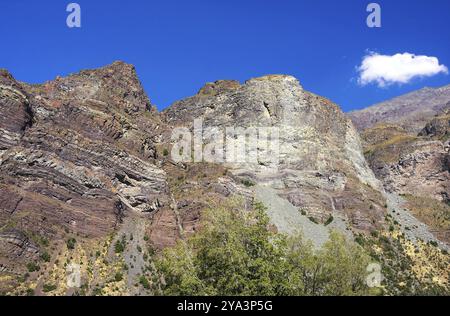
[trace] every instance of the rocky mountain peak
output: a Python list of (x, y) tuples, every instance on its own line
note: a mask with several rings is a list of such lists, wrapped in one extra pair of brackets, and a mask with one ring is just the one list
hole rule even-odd
[(270, 82), (277, 83), (281, 84), (290, 82), (299, 85), (299, 80), (293, 76), (284, 74), (268, 74), (270, 75), (265, 75), (260, 77), (256, 77), (248, 80), (249, 81), (246, 81), (247, 84), (251, 84), (257, 82)]
[(101, 68), (89, 70), (84, 70), (78, 73), (63, 77), (58, 76), (55, 80), (47, 82), (41, 85), (28, 86), (34, 95), (46, 100), (51, 100), (58, 106), (64, 104), (76, 102), (79, 103), (102, 103), (106, 106), (115, 108), (128, 114), (149, 111), (157, 111), (151, 104), (144, 90), (138, 77), (134, 66), (123, 62), (115, 62), (112, 64)]
[(10, 74), (8, 70), (4, 69), (0, 69), (0, 78), (3, 78), (11, 80), (13, 79), (12, 75)]
[(240, 81), (232, 80), (219, 80), (212, 83), (208, 83), (203, 86), (200, 90), (197, 95), (202, 96), (208, 96), (215, 95), (227, 92), (231, 92), (237, 89), (241, 86), (239, 82)]
[[(338, 106), (326, 99), (304, 90), (296, 78), (285, 75), (270, 75), (252, 79), (231, 90), (224, 89), (219, 93), (205, 95), (201, 98), (196, 96), (177, 102), (163, 112), (168, 124), (186, 126), (192, 128), (194, 120), (201, 118), (208, 133), (204, 135), (204, 143), (214, 143), (215, 139), (221, 139), (221, 134), (226, 127), (253, 128), (275, 128), (279, 133), (279, 153), (272, 153), (280, 159), (276, 163), (267, 162), (263, 158), (250, 162), (227, 163), (230, 173), (240, 181), (249, 181), (259, 185), (271, 188), (295, 207), (303, 209), (306, 213), (320, 221), (325, 221), (332, 214), (338, 214), (349, 221), (350, 225), (362, 230), (372, 230), (383, 221), (383, 199), (381, 195), (381, 186), (366, 163), (363, 154), (358, 134)], [(271, 153), (270, 149), (261, 147), (259, 154)]]

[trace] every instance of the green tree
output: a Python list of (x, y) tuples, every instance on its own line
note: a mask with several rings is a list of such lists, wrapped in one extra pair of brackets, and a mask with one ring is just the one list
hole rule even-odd
[(232, 205), (219, 207), (204, 212), (203, 216), (202, 229), (194, 236), (178, 243), (175, 247), (166, 249), (156, 261), (156, 267), (164, 280), (160, 287), (164, 295), (242, 295), (247, 296), (264, 295), (356, 295), (365, 293), (365, 270), (369, 261), (368, 257), (360, 246), (346, 240), (344, 236), (336, 232), (331, 233), (329, 241), (319, 250), (315, 250), (311, 243), (305, 242), (301, 236), (288, 238), (281, 234), (272, 233), (269, 229), (269, 221), (264, 207), (258, 203), (252, 211), (244, 211), (234, 202)]

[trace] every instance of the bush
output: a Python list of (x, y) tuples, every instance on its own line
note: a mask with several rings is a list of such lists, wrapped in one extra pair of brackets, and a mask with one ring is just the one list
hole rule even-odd
[(168, 149), (164, 149), (163, 152), (163, 156), (167, 157), (169, 154), (169, 153)]
[(43, 292), (46, 293), (51, 292), (57, 289), (57, 286), (53, 284), (44, 284), (43, 287)]
[(41, 270), (40, 269), (40, 267), (36, 264), (37, 263), (31, 262), (27, 264), (27, 268), (30, 273), (37, 271)]
[(114, 278), (116, 282), (119, 282), (123, 280), (123, 274), (119, 272), (116, 273)]
[(324, 224), (326, 226), (330, 225), (334, 220), (333, 216), (331, 214), (330, 216)]
[(241, 181), (242, 184), (247, 187), (251, 187), (255, 186), (255, 183), (250, 180), (246, 179), (245, 179)]
[(51, 258), (49, 254), (47, 253), (49, 252), (45, 252), (41, 255), (41, 259), (45, 262), (50, 262)]
[(41, 237), (40, 240), (41, 244), (45, 247), (49, 246), (49, 240), (47, 238), (43, 237)]
[(141, 276), (139, 279), (139, 283), (146, 289), (148, 289), (146, 290), (150, 289), (150, 284), (146, 277), (145, 276)]
[(66, 245), (67, 243), (67, 247), (70, 251), (71, 250), (75, 249), (76, 241), (76, 239), (75, 238), (71, 238), (67, 240)]
[(125, 235), (124, 237), (123, 235), (122, 239), (116, 241), (115, 246), (115, 253), (120, 254), (118, 253), (123, 253), (125, 249), (126, 245)]
[(318, 221), (313, 217), (308, 217), (308, 219), (312, 222), (316, 224), (318, 224)]

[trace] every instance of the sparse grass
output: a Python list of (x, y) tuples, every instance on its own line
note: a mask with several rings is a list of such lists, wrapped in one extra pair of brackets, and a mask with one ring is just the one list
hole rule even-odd
[(408, 205), (409, 210), (420, 220), (437, 232), (437, 237), (442, 236), (443, 240), (449, 242), (445, 238), (446, 234), (444, 232), (450, 229), (450, 206), (444, 203), (428, 197), (422, 197), (409, 195), (405, 195)]

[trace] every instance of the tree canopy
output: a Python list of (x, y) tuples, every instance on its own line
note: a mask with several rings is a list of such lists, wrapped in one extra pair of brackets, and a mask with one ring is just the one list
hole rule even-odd
[(315, 250), (311, 243), (306, 242), (301, 236), (289, 237), (269, 230), (269, 220), (262, 204), (257, 204), (252, 211), (244, 210), (234, 203), (231, 205), (215, 207), (204, 212), (202, 226), (199, 232), (186, 240), (180, 240), (175, 247), (166, 249), (156, 261), (157, 270), (163, 280), (160, 286), (163, 295), (219, 295), (223, 296), (240, 295), (244, 296), (315, 295), (359, 295), (367, 293), (366, 281), (366, 268), (369, 263), (369, 258), (361, 247), (337, 232), (332, 232), (329, 241), (319, 250)]

